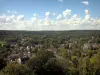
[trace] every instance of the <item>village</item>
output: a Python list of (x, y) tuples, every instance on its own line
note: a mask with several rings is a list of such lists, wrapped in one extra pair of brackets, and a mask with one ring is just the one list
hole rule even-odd
[[(32, 38), (26, 37), (24, 38), (20, 37), (19, 42), (14, 42), (10, 44), (10, 51), (11, 51), (7, 58), (8, 60), (6, 61), (11, 62), (17, 62), (21, 64), (25, 64), (30, 58), (34, 57), (35, 53), (40, 50), (44, 49), (48, 51), (53, 52), (56, 56), (60, 56), (58, 54), (60, 49), (63, 48), (67, 51), (69, 57), (70, 56), (76, 53), (74, 52), (76, 51), (80, 51), (81, 55), (83, 56), (87, 56), (87, 54), (88, 50), (92, 50), (94, 51), (98, 49), (100, 49), (100, 44), (96, 43), (95, 38), (96, 40), (96, 38), (92, 36), (91, 39), (87, 40), (89, 41), (83, 42), (81, 45), (79, 40), (81, 39), (77, 40), (71, 39), (66, 41), (66, 40), (59, 44), (59, 47), (54, 46), (56, 45), (49, 44), (49, 46), (45, 48), (45, 47), (43, 49), (44, 44), (40, 43), (37, 42), (37, 44), (33, 39), (32, 42), (29, 42), (29, 40), (27, 40)], [(50, 41), (46, 43), (45, 46), (49, 43)], [(97, 53), (92, 54), (94, 55)], [(47, 39), (46, 37), (45, 39)]]
[(0, 36), (0, 75), (14, 75), (18, 74), (23, 75), (61, 75), (99, 75), (100, 73), (99, 68), (100, 70), (100, 32), (98, 31), (59, 31), (51, 32), (53, 31), (36, 32), (18, 31), (1, 31)]

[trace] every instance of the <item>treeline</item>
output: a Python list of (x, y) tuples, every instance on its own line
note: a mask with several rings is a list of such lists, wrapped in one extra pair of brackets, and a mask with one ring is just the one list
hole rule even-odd
[(100, 75), (100, 51), (98, 51), (96, 56), (92, 56), (91, 58), (88, 56), (84, 56), (86, 57), (82, 56), (78, 57), (79, 56), (75, 57), (73, 55), (73, 58), (72, 56), (70, 60), (68, 57), (62, 58), (56, 56), (51, 52), (43, 50), (39, 51), (35, 54), (37, 55), (26, 62), (28, 63), (24, 64), (20, 64), (13, 62), (15, 63), (10, 63), (0, 71), (0, 75)]
[(18, 35), (16, 36), (21, 35), (30, 35), (35, 34), (40, 35), (38, 34), (42, 35), (46, 35), (49, 36), (53, 35), (54, 37), (54, 35), (58, 36), (56, 35), (61, 36), (61, 35), (72, 36), (92, 36), (90, 35), (98, 36), (100, 34), (100, 30), (79, 30), (65, 31), (10, 31), (0, 30), (0, 36), (5, 35)]

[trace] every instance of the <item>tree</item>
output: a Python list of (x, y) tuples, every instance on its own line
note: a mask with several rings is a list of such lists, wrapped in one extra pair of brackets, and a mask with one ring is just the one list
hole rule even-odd
[(92, 65), (94, 69), (94, 74), (96, 75), (100, 75), (100, 51), (98, 50), (97, 54), (90, 59)]
[(67, 58), (68, 57), (68, 53), (66, 49), (65, 48), (61, 48), (59, 51), (59, 53), (62, 57)]
[(79, 74), (80, 75), (92, 75), (91, 70), (92, 70), (92, 66), (91, 66), (89, 57), (88, 56), (86, 57), (82, 57), (78, 60), (79, 62), (78, 66)]
[(30, 72), (29, 68), (28, 68), (24, 65), (23, 65), (16, 63), (11, 63), (6, 66), (8, 67), (6, 67), (2, 70), (0, 72), (1, 75), (32, 75), (34, 73)]
[(6, 65), (6, 61), (2, 58), (0, 58), (0, 70), (4, 68)]
[(27, 60), (29, 61), (25, 64), (38, 75), (40, 75), (44, 74), (44, 66), (45, 64), (49, 59), (54, 57), (53, 53), (48, 51), (42, 50), (37, 52), (36, 57), (32, 58), (29, 60)]
[(68, 75), (68, 71), (67, 69), (67, 73), (64, 67), (61, 65), (63, 64), (59, 64), (61, 63), (54, 58), (50, 58), (52, 59), (49, 59), (45, 65), (44, 64), (45, 74), (43, 75), (66, 75), (66, 72)]
[(38, 58), (39, 59), (43, 62), (44, 65), (50, 58), (54, 58), (55, 57), (53, 52), (48, 51), (44, 50), (39, 50), (41, 51), (38, 51), (36, 55)]
[(33, 70), (36, 74), (39, 74), (43, 69), (43, 65), (41, 64), (43, 64), (41, 60), (39, 58), (35, 57), (33, 58), (31, 58), (31, 59), (27, 61), (26, 65), (31, 69), (29, 70)]

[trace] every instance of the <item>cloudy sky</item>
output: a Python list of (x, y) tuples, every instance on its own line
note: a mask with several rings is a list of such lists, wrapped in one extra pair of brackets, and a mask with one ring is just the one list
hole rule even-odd
[(0, 0), (0, 30), (28, 30), (32, 31), (41, 30), (100, 30), (100, 0)]

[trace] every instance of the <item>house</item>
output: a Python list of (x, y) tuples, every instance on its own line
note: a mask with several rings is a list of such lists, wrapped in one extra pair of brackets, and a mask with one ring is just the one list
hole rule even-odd
[(12, 62), (16, 62), (20, 64), (21, 64), (21, 59), (19, 55), (17, 54), (11, 54), (9, 57), (9, 61)]
[(57, 53), (57, 49), (55, 48), (50, 48), (46, 50), (52, 52), (56, 54)]
[(35, 44), (35, 48), (41, 48), (43, 46), (40, 44), (36, 45)]
[(83, 51), (87, 51), (87, 50), (91, 49), (91, 44), (87, 43), (84, 43), (83, 47)]
[(92, 50), (95, 50), (99, 48), (99, 46), (95, 43), (85, 43), (83, 46), (83, 51), (90, 50), (88, 49)]
[(99, 48), (99, 47), (95, 42), (93, 45), (92, 43), (92, 48), (90, 49), (95, 50)]
[(25, 64), (29, 59), (30, 58), (27, 53), (23, 53), (25, 54), (21, 57), (21, 64)]
[(65, 46), (65, 44), (61, 44), (60, 47), (60, 48), (64, 48)]

